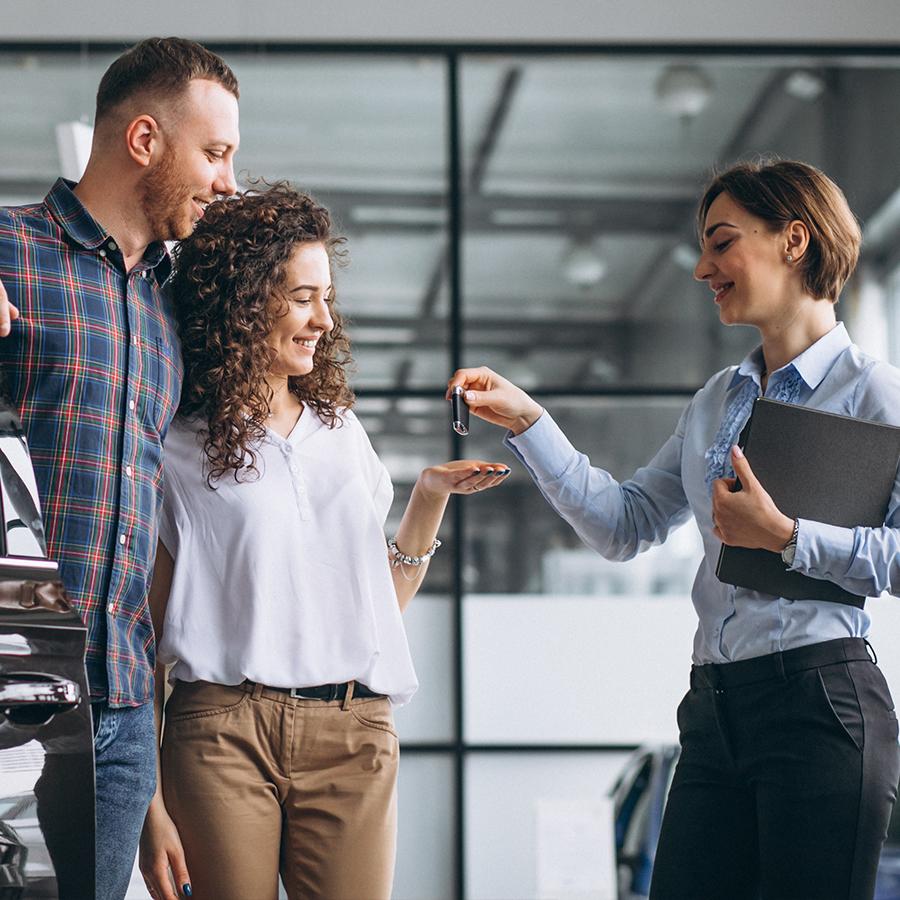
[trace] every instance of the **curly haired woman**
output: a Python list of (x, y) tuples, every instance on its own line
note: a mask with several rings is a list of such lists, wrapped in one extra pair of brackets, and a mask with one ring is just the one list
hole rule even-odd
[(418, 478), (395, 539), (386, 548), (383, 527), (392, 499), (391, 480), (350, 408), (354, 399), (345, 379), (350, 349), (336, 308), (331, 272), (343, 240), (333, 235), (328, 212), (307, 196), (281, 184), (211, 205), (193, 235), (179, 246), (173, 290), (185, 364), (185, 383), (180, 410), (166, 441), (165, 495), (151, 605), (159, 650), (157, 704), (162, 721), (163, 664), (171, 664), (172, 695), (166, 705), (159, 782), (141, 837), (141, 871), (154, 898), (190, 896), (215, 900), (276, 900), (279, 873), (290, 898), (389, 898), (391, 889), (396, 827), (395, 789), (399, 751), (390, 705), (408, 702), (417, 685), (400, 615), (420, 586), (449, 495), (497, 486), (510, 471), (500, 463), (457, 461), (426, 468)]

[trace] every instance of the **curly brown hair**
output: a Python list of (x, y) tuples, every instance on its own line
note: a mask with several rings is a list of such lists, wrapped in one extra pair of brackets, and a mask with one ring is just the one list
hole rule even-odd
[[(208, 463), (207, 484), (230, 472), (238, 482), (242, 470), (255, 471), (256, 455), (251, 445), (264, 437), (271, 393), (266, 377), (275, 354), (266, 339), (287, 307), (282, 293), (285, 266), (299, 243), (322, 243), (332, 264), (344, 262), (343, 237), (333, 234), (330, 215), (323, 206), (283, 181), (261, 190), (249, 190), (232, 198), (211, 203), (192, 235), (177, 246), (172, 284), (176, 318), (186, 372), (178, 414), (199, 419), (205, 424), (205, 451)], [(349, 341), (343, 332), (343, 319), (332, 305), (333, 329), (318, 340), (310, 374), (288, 377), (288, 389), (332, 428), (341, 424), (340, 410), (352, 407), (355, 398), (347, 383), (347, 370), (351, 362)]]

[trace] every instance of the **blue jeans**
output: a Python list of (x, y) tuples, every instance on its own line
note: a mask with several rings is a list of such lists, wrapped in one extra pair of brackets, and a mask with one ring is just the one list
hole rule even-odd
[(103, 701), (92, 703), (96, 768), (96, 900), (122, 900), (127, 892), (144, 818), (156, 785), (156, 738), (153, 703), (130, 708), (111, 708)]

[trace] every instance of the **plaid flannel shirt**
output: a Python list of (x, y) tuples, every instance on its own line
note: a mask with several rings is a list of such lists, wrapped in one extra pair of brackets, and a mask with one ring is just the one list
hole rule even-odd
[(59, 179), (41, 204), (0, 210), (0, 279), (21, 314), (7, 338), (0, 338), (0, 355), (6, 391), (24, 421), (43, 510), (49, 555), (60, 563), (62, 580), (88, 628), (87, 667), (92, 697), (106, 697), (111, 706), (134, 706), (151, 700), (155, 649), (147, 596), (155, 557), (158, 515), (162, 496), (162, 442), (179, 400), (182, 374), (180, 353), (165, 284), (172, 266), (163, 244), (151, 244), (138, 264), (126, 274), (122, 253), (104, 229), (88, 214), (65, 180)]

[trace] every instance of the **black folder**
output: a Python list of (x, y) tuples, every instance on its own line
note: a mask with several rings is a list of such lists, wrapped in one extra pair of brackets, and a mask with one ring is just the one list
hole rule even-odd
[[(883, 526), (900, 461), (900, 428), (759, 397), (739, 442), (757, 478), (784, 515), (845, 527)], [(846, 591), (830, 581), (787, 570), (778, 552), (722, 545), (716, 572), (719, 581), (788, 599), (817, 599), (863, 607), (865, 598)]]

